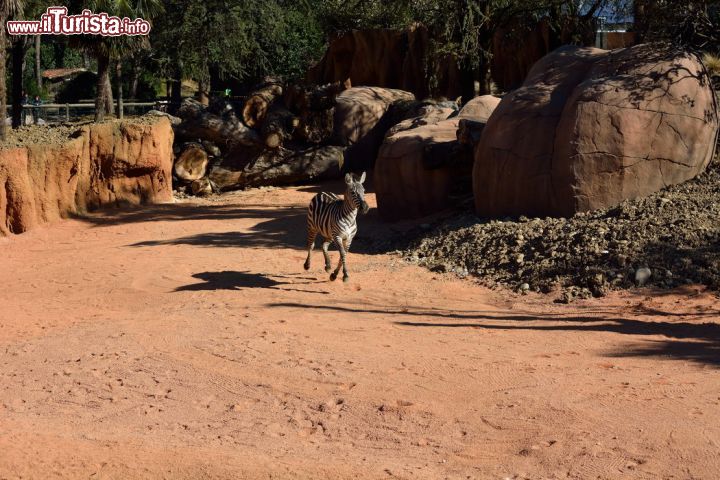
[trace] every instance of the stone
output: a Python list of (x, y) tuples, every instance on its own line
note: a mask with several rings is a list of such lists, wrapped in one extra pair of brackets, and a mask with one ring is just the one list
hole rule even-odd
[(480, 96), (470, 101), (454, 116), (434, 123), (424, 122), (413, 128), (398, 130), (386, 137), (380, 149), (374, 170), (374, 180), (379, 212), (382, 217), (389, 220), (417, 218), (441, 211), (452, 205), (453, 196), (461, 196), (466, 190), (469, 194), (470, 175), (472, 170), (472, 153), (457, 142), (457, 131), (460, 120), (469, 119), (485, 123), (500, 100), (494, 96)]
[(522, 87), (504, 97), (488, 122), (475, 152), (473, 183), (476, 211), (482, 217), (530, 215), (535, 216), (571, 216), (576, 213), (614, 206), (625, 200), (645, 196), (667, 186), (684, 182), (704, 171), (712, 157), (718, 132), (718, 115), (716, 102), (707, 74), (697, 55), (656, 45), (639, 45), (634, 47), (610, 51), (572, 46), (562, 47), (536, 63)]
[(653, 272), (647, 267), (643, 267), (636, 270), (634, 278), (637, 285), (640, 286), (644, 286), (650, 278)]

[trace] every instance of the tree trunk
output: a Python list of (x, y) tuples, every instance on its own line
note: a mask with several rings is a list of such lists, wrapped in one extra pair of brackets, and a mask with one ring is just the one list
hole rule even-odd
[(110, 66), (108, 66), (104, 83), (106, 92), (105, 95), (105, 110), (106, 114), (113, 114), (115, 109), (115, 105), (113, 99), (113, 93), (110, 74)]
[(270, 84), (252, 93), (247, 100), (242, 111), (242, 117), (244, 122), (248, 127), (253, 128), (262, 123), (271, 105), (283, 92), (282, 86), (277, 84)]
[(334, 178), (341, 178), (340, 165), (342, 161), (344, 148), (337, 146), (324, 146), (296, 152), (283, 149), (274, 150), (265, 152), (246, 165), (242, 170), (231, 170), (221, 167), (216, 167), (211, 170), (208, 177), (218, 190), (229, 190), (250, 187), (285, 185), (301, 182), (313, 181)]
[(644, 43), (650, 26), (650, 16), (653, 0), (635, 0), (633, 3), (633, 12), (634, 22), (635, 42), (637, 43)]
[(265, 144), (268, 148), (275, 149), (280, 147), (285, 141), (290, 139), (294, 131), (300, 124), (300, 119), (284, 107), (279, 105), (274, 105), (267, 114), (261, 128), (261, 135)]
[(247, 147), (255, 147), (260, 145), (261, 141), (258, 132), (243, 125), (234, 115), (228, 118), (209, 112), (196, 101), (191, 99), (186, 99), (178, 112), (183, 121), (175, 130), (176, 138), (183, 138), (189, 140), (206, 140), (229, 149), (239, 145)]
[(43, 80), (42, 79), (41, 54), (41, 36), (36, 34), (35, 39), (35, 67), (36, 81), (39, 91), (42, 91)]
[(475, 70), (470, 66), (466, 65), (460, 67), (460, 89), (462, 100), (461, 100), (463, 105), (475, 97)]
[(65, 56), (65, 49), (66, 45), (62, 40), (57, 40), (52, 43), (53, 47), (53, 51), (54, 67), (57, 68), (64, 68), (65, 64), (64, 60)]
[(208, 154), (200, 144), (192, 143), (185, 146), (175, 162), (174, 167), (174, 172), (176, 177), (187, 182), (191, 182), (199, 179), (205, 176), (208, 164)]
[(182, 87), (181, 80), (175, 78), (171, 80), (170, 103), (169, 108), (169, 112), (174, 113), (179, 107), (182, 101)]
[(7, 130), (5, 122), (7, 109), (6, 106), (7, 99), (6, 84), (5, 80), (6, 76), (6, 36), (5, 25), (7, 19), (5, 15), (0, 15), (0, 42), (0, 79), (3, 81), (0, 81), (0, 141), (5, 141), (7, 137)]
[(12, 65), (13, 71), (12, 80), (12, 96), (13, 100), (12, 107), (12, 127), (17, 128), (22, 125), (23, 113), (23, 85), (24, 59), (26, 51), (26, 37), (22, 36), (16, 38), (12, 43)]
[(133, 59), (132, 74), (130, 86), (129, 98), (132, 100), (137, 100), (137, 94), (141, 72), (141, 68), (140, 63), (137, 59)]
[(95, 104), (95, 122), (101, 122), (105, 119), (107, 96), (106, 80), (109, 78), (109, 66), (110, 60), (108, 56), (100, 54), (97, 59), (98, 66), (97, 79), (96, 99)]
[(313, 148), (305, 151), (294, 152), (286, 150), (268, 151), (243, 169), (242, 176), (243, 187), (250, 187), (285, 185), (313, 180), (319, 180), (340, 177), (340, 167), (343, 157), (344, 148), (337, 146), (326, 146)]
[(335, 106), (337, 96), (348, 88), (349, 88), (347, 83), (340, 81), (320, 86), (307, 87), (295, 84), (287, 85), (284, 91), (284, 96), (283, 100), (286, 107), (294, 113), (299, 114), (307, 110), (326, 110)]
[(122, 68), (122, 61), (117, 59), (116, 67), (116, 71), (117, 107), (117, 111), (116, 116), (121, 119), (124, 117), (123, 93)]
[(198, 99), (201, 104), (205, 106), (208, 106), (210, 102), (209, 85), (209, 80), (200, 80), (198, 83)]

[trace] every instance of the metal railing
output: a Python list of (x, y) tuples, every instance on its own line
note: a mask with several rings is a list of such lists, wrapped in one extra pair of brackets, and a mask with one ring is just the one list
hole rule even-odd
[[(94, 116), (96, 106), (92, 103), (49, 103), (47, 104), (33, 105), (31, 104), (23, 105), (23, 124), (30, 124), (35, 122), (35, 118), (40, 119), (47, 123), (54, 123), (69, 122), (73, 119), (77, 119), (87, 116)], [(134, 115), (141, 115), (152, 109), (164, 109), (163, 104), (168, 103), (163, 101), (157, 101), (155, 102), (123, 102), (120, 106), (120, 117), (122, 118), (125, 114)], [(12, 106), (8, 105), (7, 110), (7, 117), (11, 115)], [(74, 111), (75, 115), (71, 115), (71, 111)], [(77, 115), (78, 110), (83, 113)]]

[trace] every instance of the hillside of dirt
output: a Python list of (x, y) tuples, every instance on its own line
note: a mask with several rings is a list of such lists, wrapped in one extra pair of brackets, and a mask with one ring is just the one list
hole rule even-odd
[(577, 297), (604, 296), (608, 291), (642, 285), (669, 289), (685, 284), (701, 283), (716, 289), (720, 288), (720, 162), (715, 160), (705, 173), (690, 181), (638, 200), (626, 201), (614, 208), (562, 218), (529, 219), (525, 218), (484, 221), (468, 210), (436, 223), (433, 228), (418, 232), (418, 237), (404, 248), (404, 257), (410, 261), (440, 272), (457, 272), (460, 276), (473, 275), (488, 286), (503, 285), (520, 291), (559, 292), (559, 301), (569, 301)]

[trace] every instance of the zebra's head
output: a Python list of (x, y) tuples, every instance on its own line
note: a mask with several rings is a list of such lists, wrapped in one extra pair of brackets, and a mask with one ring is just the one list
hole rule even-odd
[(359, 209), (364, 215), (368, 212), (370, 207), (369, 207), (364, 198), (364, 192), (365, 194), (363, 183), (365, 181), (366, 175), (364, 171), (358, 180), (352, 172), (345, 175), (345, 181), (347, 185), (346, 197), (350, 202), (354, 208)]

